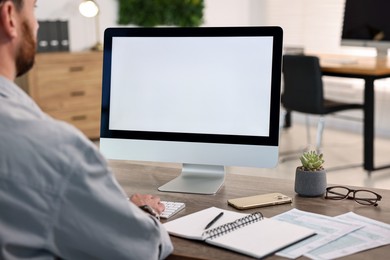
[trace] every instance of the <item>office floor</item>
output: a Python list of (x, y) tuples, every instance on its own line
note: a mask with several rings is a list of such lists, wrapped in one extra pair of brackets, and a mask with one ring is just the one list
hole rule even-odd
[[(372, 172), (370, 176), (361, 166), (363, 154), (362, 135), (360, 134), (336, 130), (329, 128), (325, 128), (323, 139), (323, 151), (325, 162), (325, 166), (328, 170), (327, 175), (327, 180), (329, 184), (336, 184), (390, 189), (390, 168), (383, 170)], [(285, 130), (281, 133), (280, 144), (281, 160), (276, 168), (269, 169), (236, 168), (232, 167), (228, 168), (228, 172), (236, 174), (254, 175), (279, 178), (291, 179), (295, 179), (295, 169), (300, 163), (298, 158), (298, 154), (294, 154), (292, 159), (283, 161), (283, 158), (287, 158), (284, 153), (291, 151), (303, 149), (307, 145), (306, 136), (306, 129), (304, 125), (295, 124), (290, 129)], [(390, 164), (390, 139), (376, 138), (375, 145), (375, 166)], [(311, 128), (311, 133), (314, 145), (315, 128)], [(344, 166), (349, 168), (342, 169)]]

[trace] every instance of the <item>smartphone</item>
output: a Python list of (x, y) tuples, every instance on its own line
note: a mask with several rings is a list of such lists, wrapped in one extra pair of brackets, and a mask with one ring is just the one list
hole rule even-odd
[(236, 208), (241, 210), (244, 209), (249, 209), (259, 207), (263, 207), (267, 206), (283, 204), (289, 203), (293, 202), (291, 198), (283, 194), (279, 193), (268, 193), (270, 194), (265, 194), (246, 197), (231, 199), (228, 200), (228, 204)]

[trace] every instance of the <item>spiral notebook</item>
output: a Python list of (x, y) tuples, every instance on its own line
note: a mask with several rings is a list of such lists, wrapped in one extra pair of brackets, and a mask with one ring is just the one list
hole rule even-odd
[[(172, 235), (189, 239), (202, 240), (210, 244), (254, 257), (261, 258), (280, 250), (315, 234), (315, 232), (307, 228), (263, 217), (261, 213), (247, 214), (212, 207), (168, 222), (164, 224), (168, 232)], [(211, 220), (221, 212), (225, 214), (210, 228), (206, 230), (204, 228)]]

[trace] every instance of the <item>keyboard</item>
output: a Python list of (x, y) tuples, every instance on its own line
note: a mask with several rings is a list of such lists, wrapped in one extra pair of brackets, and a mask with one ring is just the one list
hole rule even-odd
[(185, 203), (181, 202), (164, 201), (160, 201), (165, 205), (165, 210), (161, 213), (160, 218), (167, 219), (174, 215), (180, 211), (185, 208)]

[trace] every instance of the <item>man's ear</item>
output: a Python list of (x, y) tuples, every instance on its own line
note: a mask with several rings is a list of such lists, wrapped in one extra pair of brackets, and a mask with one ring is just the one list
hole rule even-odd
[(5, 1), (0, 7), (0, 23), (1, 33), (5, 35), (6, 37), (15, 38), (17, 35), (17, 20), (18, 16), (15, 6), (12, 1)]

